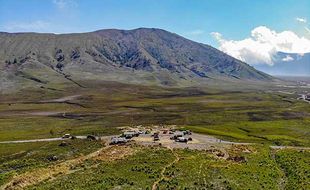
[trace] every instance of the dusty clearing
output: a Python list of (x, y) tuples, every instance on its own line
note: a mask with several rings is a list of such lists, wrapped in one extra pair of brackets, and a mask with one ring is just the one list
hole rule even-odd
[(194, 140), (191, 141), (186, 142), (188, 143), (179, 142), (175, 142), (174, 140), (169, 139), (173, 135), (167, 134), (160, 134), (160, 140), (158, 141), (154, 141), (152, 136), (150, 134), (146, 135), (141, 135), (138, 137), (134, 137), (133, 140), (139, 144), (144, 145), (159, 145), (159, 144), (164, 147), (171, 148), (179, 148), (183, 149), (186, 148), (191, 149), (202, 150), (209, 149), (213, 147), (223, 147), (234, 144), (237, 145), (247, 145), (250, 143), (238, 143), (226, 141), (221, 140), (211, 136), (193, 133), (193, 134), (189, 136)]
[(99, 160), (110, 161), (122, 159), (135, 153), (135, 150), (129, 146), (125, 146), (125, 145), (123, 146), (110, 146), (105, 149), (104, 149), (98, 153), (99, 154), (91, 159)]

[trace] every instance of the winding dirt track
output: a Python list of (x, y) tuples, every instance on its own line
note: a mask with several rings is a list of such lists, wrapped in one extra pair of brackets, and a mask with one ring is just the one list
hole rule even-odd
[(174, 154), (175, 158), (172, 162), (169, 163), (165, 166), (164, 167), (161, 172), (160, 174), (160, 178), (159, 178), (154, 182), (152, 186), (152, 190), (154, 190), (158, 189), (158, 183), (165, 178), (165, 175), (164, 174), (167, 168), (171, 167), (173, 164), (178, 162), (180, 158), (179, 157), (178, 155), (172, 148), (168, 147), (172, 152)]

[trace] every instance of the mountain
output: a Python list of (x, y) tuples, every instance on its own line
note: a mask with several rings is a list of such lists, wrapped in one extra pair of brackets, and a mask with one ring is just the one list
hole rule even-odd
[(262, 71), (272, 75), (281, 75), (302, 76), (310, 76), (310, 53), (300, 54), (294, 53), (290, 53), (278, 52), (274, 57), (273, 59), (274, 63), (273, 65), (263, 64), (259, 64), (255, 66), (255, 68)]
[(210, 46), (188, 40), (176, 34), (160, 29), (139, 28), (132, 30), (123, 30), (109, 29), (86, 33), (66, 34), (14, 33), (0, 33), (0, 80), (2, 89), (13, 88), (23, 88), (29, 85), (56, 87), (66, 82), (83, 87), (83, 81), (89, 80), (110, 81), (129, 83), (153, 85), (188, 85), (206, 83), (211, 80), (216, 81), (229, 81), (233, 80), (238, 81), (269, 81), (273, 79), (272, 77), (255, 69), (247, 64), (236, 59)]

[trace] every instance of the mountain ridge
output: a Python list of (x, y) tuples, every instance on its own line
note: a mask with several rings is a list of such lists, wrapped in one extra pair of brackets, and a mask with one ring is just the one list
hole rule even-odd
[(46, 80), (46, 83), (52, 83), (60, 79), (54, 75), (59, 75), (66, 79), (77, 80), (88, 80), (86, 79), (115, 81), (144, 84), (167, 85), (190, 85), (196, 83), (203, 83), (209, 79), (218, 80), (238, 80), (261, 81), (272, 81), (272, 77), (262, 72), (256, 70), (247, 64), (228, 55), (208, 45), (192, 41), (173, 33), (161, 29), (151, 28), (140, 28), (129, 30), (107, 29), (84, 33), (59, 34), (43, 33), (0, 33), (0, 76), (5, 78), (14, 82), (14, 76), (28, 76), (28, 78), (36, 78), (35, 82)]

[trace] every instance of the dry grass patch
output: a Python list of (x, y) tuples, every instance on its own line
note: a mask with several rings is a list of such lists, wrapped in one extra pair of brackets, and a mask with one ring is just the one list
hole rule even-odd
[(108, 161), (119, 160), (124, 159), (124, 158), (134, 154), (137, 151), (130, 146), (110, 146), (100, 152), (99, 153), (96, 157), (93, 157), (93, 159), (97, 160)]

